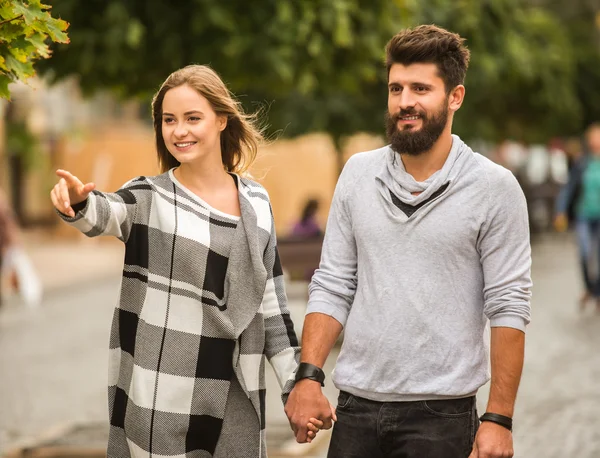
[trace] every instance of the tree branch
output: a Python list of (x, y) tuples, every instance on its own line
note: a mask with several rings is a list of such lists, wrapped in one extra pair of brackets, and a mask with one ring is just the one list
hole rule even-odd
[(21, 14), (13, 18), (2, 21), (0, 21), (0, 26), (4, 25), (5, 24), (16, 20), (21, 19), (23, 18), (23, 14)]

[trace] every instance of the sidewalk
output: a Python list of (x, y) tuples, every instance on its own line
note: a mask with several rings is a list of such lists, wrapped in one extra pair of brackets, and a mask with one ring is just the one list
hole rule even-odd
[(92, 239), (78, 233), (73, 238), (53, 237), (51, 231), (37, 230), (23, 232), (23, 240), (24, 247), (37, 271), (45, 292), (50, 292), (75, 285), (120, 274), (123, 264), (124, 246), (121, 242), (113, 238), (98, 238)]
[[(66, 442), (72, 447), (82, 443), (98, 444), (96, 451), (104, 446), (103, 430), (106, 426), (106, 348), (112, 311), (117, 296), (122, 262), (122, 246), (117, 242), (99, 243), (87, 239), (51, 242), (42, 234), (27, 234), (27, 248), (46, 288), (46, 301), (35, 314), (11, 300), (0, 311), (0, 455), (3, 438), (11, 449), (27, 436), (28, 444), (39, 445), (46, 430), (46, 441), (54, 440), (54, 446)], [(533, 248), (533, 287), (532, 322), (527, 331), (525, 365), (515, 412), (515, 458), (600, 458), (600, 398), (598, 384), (600, 361), (600, 314), (590, 308), (580, 313), (577, 303), (581, 288), (576, 245), (571, 233), (536, 238)], [(326, 456), (327, 432), (320, 432), (315, 448), (295, 444), (278, 397), (278, 385), (271, 369), (267, 364), (267, 439), (271, 458), (298, 456), (321, 458)], [(300, 335), (305, 305), (306, 284), (292, 282), (288, 287), (292, 319)], [(328, 378), (326, 394), (335, 405), (337, 392), (331, 383), (331, 370), (336, 357), (333, 353), (325, 368)], [(485, 385), (478, 393), (478, 406), (481, 412), (485, 409), (489, 385)], [(27, 456), (31, 458), (52, 457), (31, 452)], [(64, 424), (67, 419), (77, 423)]]

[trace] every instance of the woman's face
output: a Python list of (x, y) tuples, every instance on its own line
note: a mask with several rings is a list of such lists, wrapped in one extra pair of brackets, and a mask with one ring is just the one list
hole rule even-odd
[(188, 85), (183, 85), (168, 90), (165, 95), (162, 108), (162, 135), (167, 149), (181, 164), (203, 162), (209, 159), (221, 160), (220, 135), (226, 126), (226, 118), (216, 114), (208, 100), (197, 91)]

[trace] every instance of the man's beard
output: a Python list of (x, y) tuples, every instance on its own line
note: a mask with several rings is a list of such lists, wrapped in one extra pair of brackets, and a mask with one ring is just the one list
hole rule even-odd
[[(439, 112), (429, 117), (423, 112), (418, 112), (414, 109), (402, 110), (393, 115), (386, 113), (386, 133), (392, 149), (399, 154), (405, 154), (414, 156), (419, 155), (431, 149), (442, 133), (446, 125), (448, 117), (448, 101), (446, 101)], [(401, 117), (415, 115), (421, 116), (422, 126), (419, 130), (409, 129), (399, 130), (397, 124)]]

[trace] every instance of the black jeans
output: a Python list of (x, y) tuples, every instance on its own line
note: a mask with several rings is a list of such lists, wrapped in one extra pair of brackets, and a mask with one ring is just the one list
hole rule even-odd
[(404, 402), (375, 402), (341, 391), (338, 400), (337, 414), (338, 420), (334, 426), (328, 454), (328, 458), (468, 458), (479, 426), (475, 397), (446, 400)]

